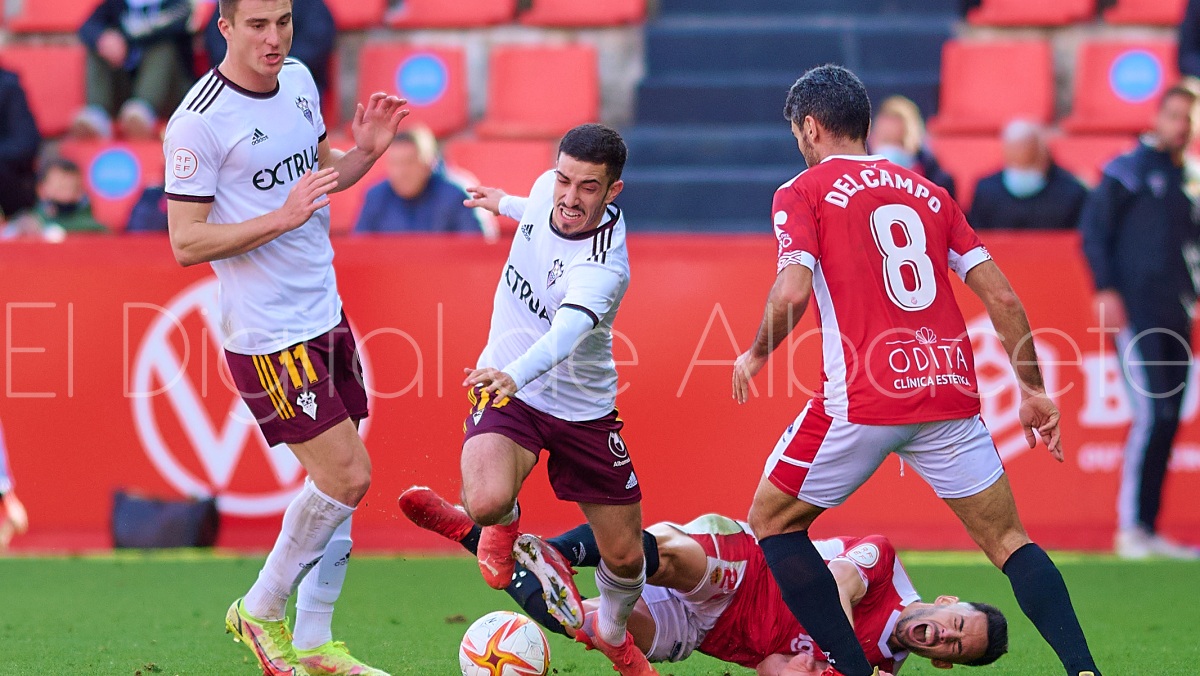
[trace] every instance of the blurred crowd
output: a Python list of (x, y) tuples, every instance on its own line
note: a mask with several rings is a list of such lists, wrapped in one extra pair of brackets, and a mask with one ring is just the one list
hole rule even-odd
[[(224, 58), (225, 44), (212, 3), (193, 6), (192, 0), (102, 0), (77, 32), (87, 49), (86, 104), (74, 117), (66, 138), (80, 140), (151, 140), (159, 137), (166, 119), (198, 76)], [(1049, 143), (1051, 131), (1032, 121), (1014, 119), (1003, 131), (1004, 167), (973, 186), (958, 186), (931, 150), (919, 107), (900, 95), (880, 101), (871, 134), (871, 151), (924, 175), (951, 193), (973, 193), (969, 221), (978, 230), (1066, 230), (1076, 228), (1088, 188), (1054, 160)], [(42, 238), (55, 241), (75, 232), (106, 232), (92, 215), (80, 168), (55, 154), (55, 145), (41, 139), (20, 83), (14, 72), (0, 70), (0, 201), (3, 223), (0, 238)], [(429, 130), (413, 127), (398, 137), (386, 160), (387, 178), (371, 186), (352, 230), (357, 233), (442, 232), (481, 234), (493, 240), (498, 230), (493, 218), (462, 206), (466, 187), (475, 180), (468, 172), (446, 165)], [(323, 93), (328, 93), (336, 33), (333, 16), (323, 0), (294, 0), (295, 34), (291, 55), (307, 64)], [(1200, 78), (1200, 0), (1191, 1), (1179, 33), (1179, 71), (1191, 79)], [(130, 232), (166, 231), (166, 205), (161, 186), (151, 185), (141, 195), (124, 230)]]

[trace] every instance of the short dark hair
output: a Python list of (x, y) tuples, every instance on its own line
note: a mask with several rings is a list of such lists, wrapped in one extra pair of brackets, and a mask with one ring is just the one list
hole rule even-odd
[(627, 147), (622, 137), (616, 130), (602, 124), (590, 123), (577, 126), (566, 133), (559, 144), (558, 152), (584, 162), (605, 165), (610, 184), (616, 182), (621, 176), (627, 157)]
[(41, 162), (37, 173), (37, 181), (39, 184), (44, 181), (52, 170), (59, 170), (69, 174), (81, 175), (81, 168), (74, 162), (68, 159), (60, 157), (51, 157)]
[(983, 666), (993, 663), (1008, 651), (1008, 626), (1006, 618), (1000, 610), (994, 606), (983, 603), (967, 603), (967, 605), (984, 614), (987, 620), (987, 631), (988, 643), (984, 654), (975, 660), (965, 663), (966, 666)]
[(1200, 96), (1195, 89), (1190, 86), (1181, 83), (1167, 89), (1163, 94), (1158, 105), (1160, 110), (1170, 98), (1179, 97), (1188, 99), (1191, 104), (1195, 105)]
[(784, 117), (800, 127), (806, 117), (811, 116), (834, 135), (852, 140), (865, 140), (869, 131), (871, 116), (871, 104), (865, 86), (853, 72), (839, 65), (827, 64), (810, 69), (793, 84), (788, 93), (784, 109)]
[(219, 16), (226, 19), (227, 21), (232, 22), (235, 13), (240, 2), (240, 0), (218, 0)]

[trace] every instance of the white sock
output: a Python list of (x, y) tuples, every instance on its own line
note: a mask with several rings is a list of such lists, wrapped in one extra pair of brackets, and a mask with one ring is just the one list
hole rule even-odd
[(642, 592), (645, 582), (645, 563), (636, 578), (623, 578), (612, 572), (602, 560), (595, 574), (595, 580), (600, 593), (600, 603), (596, 618), (595, 630), (601, 639), (609, 645), (619, 646), (624, 642), (627, 622)]
[(347, 518), (335, 531), (315, 572), (306, 576), (300, 584), (297, 594), (296, 619), (293, 643), (297, 649), (311, 650), (332, 640), (332, 622), (334, 604), (340, 595), (344, 582), (352, 548), (351, 530), (352, 518)]
[(294, 593), (304, 576), (318, 564), (335, 530), (354, 513), (354, 508), (344, 505), (321, 492), (307, 477), (302, 489), (285, 511), (280, 534), (254, 584), (246, 595), (244, 602), (245, 610), (256, 619), (273, 621), (283, 619), (288, 598)]

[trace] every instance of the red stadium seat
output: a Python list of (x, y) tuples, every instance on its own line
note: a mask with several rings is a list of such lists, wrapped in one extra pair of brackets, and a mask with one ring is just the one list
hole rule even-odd
[(388, 42), (384, 43), (367, 43), (361, 51), (359, 62), (358, 102), (366, 101), (372, 92), (383, 91), (408, 99), (408, 106), (412, 112), (408, 123), (417, 122), (429, 127), (437, 136), (441, 137), (464, 129), (469, 122), (467, 77), (464, 51), (458, 46), (421, 47)]
[(593, 47), (585, 45), (559, 46), (513, 46), (494, 47), (490, 58), (487, 110), (484, 118), (475, 129), (480, 135), (493, 138), (557, 138), (576, 125), (598, 120), (600, 102), (597, 54)]
[(403, 0), (399, 8), (388, 12), (386, 21), (390, 26), (400, 28), (448, 28), (485, 26), (511, 22), (516, 12), (516, 0)]
[(1104, 21), (1113, 24), (1157, 25), (1176, 26), (1183, 21), (1186, 4), (1186, 0), (1117, 0), (1116, 4), (1104, 12)]
[(1050, 143), (1051, 151), (1055, 161), (1061, 166), (1074, 174), (1087, 184), (1093, 186), (1099, 182), (1102, 168), (1113, 158), (1134, 148), (1137, 142), (1133, 135), (1096, 135), (1094, 136), (1063, 136), (1052, 139)]
[(982, 0), (982, 5), (968, 12), (967, 18), (970, 23), (980, 25), (1005, 26), (1061, 26), (1090, 18), (1095, 12), (1095, 0)]
[(996, 135), (985, 137), (947, 137), (931, 138), (931, 145), (942, 167), (954, 177), (956, 184), (957, 200), (965, 212), (969, 209), (974, 191), (978, 180), (1003, 168), (1003, 152), (1001, 140)]
[[(540, 175), (554, 166), (557, 143), (545, 140), (486, 140), (459, 139), (446, 143), (442, 150), (447, 164), (466, 170), (475, 175), (483, 185), (501, 188), (511, 195), (528, 195), (533, 184)], [(514, 231), (517, 224), (512, 219), (500, 218), (501, 232), (510, 233)]]
[(1083, 44), (1079, 52), (1075, 73), (1075, 80), (1071, 115), (1063, 123), (1063, 128), (1072, 133), (1137, 133), (1151, 126), (1160, 95), (1179, 79), (1176, 62), (1176, 48), (1173, 40), (1152, 41), (1102, 41)]
[(327, 4), (334, 19), (335, 25), (339, 30), (356, 30), (367, 29), (382, 26), (386, 7), (386, 0), (326, 0)]
[(943, 49), (940, 110), (938, 117), (930, 122), (930, 128), (941, 134), (996, 133), (1011, 120), (1019, 118), (1045, 123), (1052, 119), (1054, 111), (1054, 89), (1052, 55), (1049, 43), (1041, 41), (970, 42), (953, 40), (946, 43)]
[(521, 24), (550, 27), (579, 27), (620, 25), (642, 22), (646, 15), (646, 0), (609, 0), (605, 2), (582, 2), (578, 0), (534, 0), (530, 9), (519, 16)]
[(30, 107), (43, 136), (52, 137), (63, 134), (68, 128), (75, 115), (85, 102), (85, 50), (82, 45), (10, 45), (0, 50), (0, 65), (17, 73), (28, 98)]
[(164, 159), (161, 141), (126, 143), (64, 141), (60, 148), (61, 155), (79, 165), (84, 175), (86, 187), (96, 219), (114, 231), (122, 231), (126, 227), (131, 210), (147, 185), (161, 185), (164, 180)]
[(99, 3), (95, 0), (23, 0), (16, 12), (8, 12), (6, 19), (6, 24), (9, 30), (19, 33), (75, 33), (89, 16)]

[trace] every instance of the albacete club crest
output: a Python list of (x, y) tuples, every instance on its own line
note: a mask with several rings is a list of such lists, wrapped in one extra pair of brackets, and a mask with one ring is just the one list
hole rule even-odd
[(547, 276), (547, 288), (553, 286), (563, 273), (563, 262), (559, 259), (555, 259), (553, 263), (552, 267)]
[(306, 97), (301, 96), (296, 98), (295, 103), (298, 108), (309, 122), (315, 127), (315, 124), (310, 104)]

